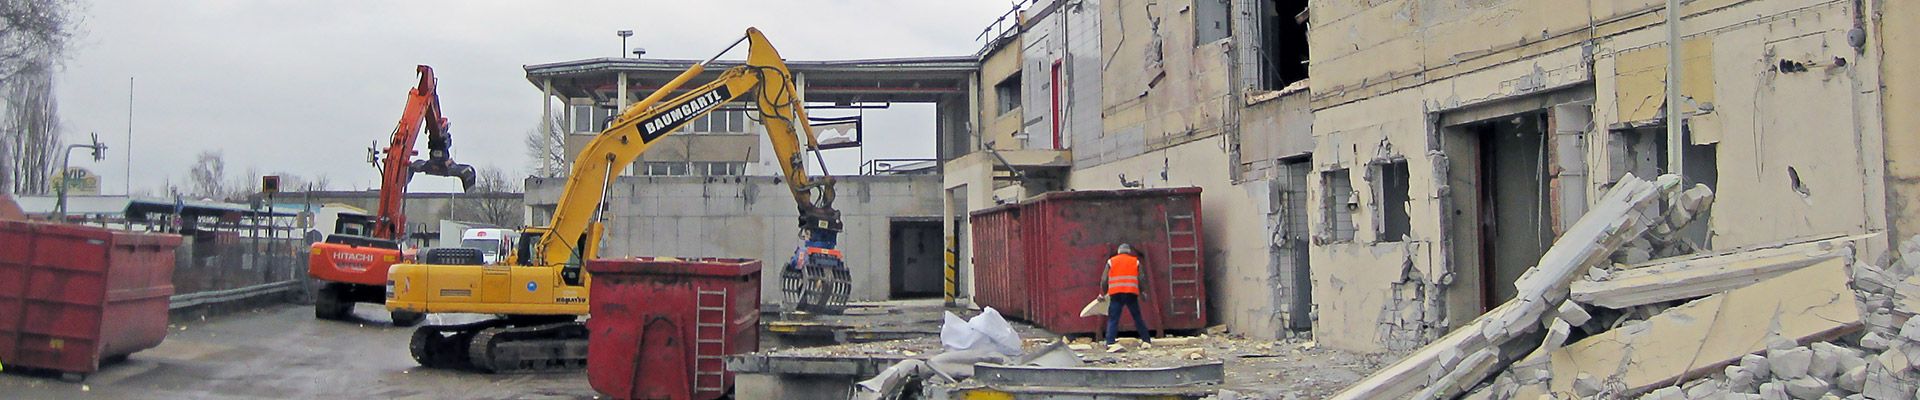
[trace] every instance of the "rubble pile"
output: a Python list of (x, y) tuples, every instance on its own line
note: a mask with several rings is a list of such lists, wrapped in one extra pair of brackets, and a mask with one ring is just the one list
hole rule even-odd
[(1911, 255), (1880, 268), (1859, 259), (1880, 234), (1836, 235), (1710, 253), (1681, 255), (1699, 247), (1681, 238), (1683, 229), (1712, 205), (1712, 193), (1702, 185), (1684, 186), (1677, 177), (1663, 176), (1651, 183), (1628, 175), (1615, 185), (1598, 204), (1555, 242), (1537, 264), (1517, 280), (1518, 296), (1350, 387), (1333, 398), (1507, 399), (1572, 398), (1738, 399), (1915, 398), (1920, 379), (1920, 320), (1910, 320), (1920, 305), (1920, 237), (1910, 240), (1898, 253)]
[(1903, 399), (1920, 398), (1920, 337), (1920, 319), (1911, 318), (1920, 311), (1920, 247), (1920, 235), (1901, 244), (1897, 259), (1881, 261), (1884, 268), (1865, 263), (1852, 263), (1849, 285), (1860, 308), (1860, 327), (1829, 341), (1816, 341), (1802, 347), (1785, 340), (1772, 340), (1765, 351), (1745, 355), (1711, 376), (1653, 390), (1641, 397), (1653, 399), (1742, 398), (1775, 399), (1819, 399), (1828, 397), (1850, 399)]

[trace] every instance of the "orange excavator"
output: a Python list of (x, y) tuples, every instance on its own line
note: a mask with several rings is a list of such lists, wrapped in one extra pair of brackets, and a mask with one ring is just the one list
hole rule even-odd
[[(447, 119), (443, 116), (436, 90), (437, 81), (430, 66), (417, 66), (419, 84), (410, 91), (404, 112), (384, 152), (369, 151), (369, 160), (381, 171), (382, 179), (377, 212), (373, 215), (340, 214), (330, 235), (310, 247), (308, 274), (321, 284), (314, 303), (316, 318), (339, 320), (349, 317), (355, 303), (384, 304), (388, 270), (390, 266), (410, 259), (411, 255), (402, 253), (406, 223), (404, 204), (407, 185), (415, 173), (460, 178), (463, 190), (474, 185), (476, 172), (470, 165), (455, 163), (450, 156), (452, 140)], [(391, 311), (391, 319), (395, 326), (415, 326), (424, 319), (424, 314), (404, 311)], [(427, 137), (427, 159), (413, 159), (415, 144), (423, 129)]]

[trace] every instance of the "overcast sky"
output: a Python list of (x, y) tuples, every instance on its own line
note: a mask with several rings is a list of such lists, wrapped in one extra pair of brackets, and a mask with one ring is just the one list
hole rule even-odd
[[(251, 166), (261, 173), (286, 172), (304, 176), (327, 175), (336, 190), (375, 188), (378, 174), (365, 162), (366, 148), (374, 141), (385, 142), (398, 120), (418, 63), (434, 66), (442, 102), (455, 134), (455, 160), (479, 166), (497, 166), (522, 177), (527, 170), (522, 137), (539, 119), (540, 92), (526, 80), (522, 65), (614, 56), (621, 46), (615, 30), (634, 29), (629, 47), (646, 47), (650, 58), (705, 58), (736, 39), (748, 27), (760, 27), (787, 59), (808, 60), (964, 55), (978, 51), (977, 33), (1010, 7), (1006, 0), (624, 1), (507, 2), (502, 1), (98, 1), (85, 6), (82, 32), (56, 82), (67, 142), (80, 144), (93, 131), (110, 147), (106, 161), (73, 160), (101, 175), (103, 193), (123, 193), (130, 147), (134, 191), (158, 191), (170, 180), (181, 187), (195, 155), (206, 149), (224, 153), (229, 177), (244, 174)], [(869, 112), (867, 158), (933, 156), (931, 106)], [(448, 178), (422, 178), (413, 183), (415, 192), (457, 189)], [(832, 167), (835, 174), (852, 173), (853, 155), (841, 153)], [(129, 77), (133, 78), (133, 144), (127, 145)]]

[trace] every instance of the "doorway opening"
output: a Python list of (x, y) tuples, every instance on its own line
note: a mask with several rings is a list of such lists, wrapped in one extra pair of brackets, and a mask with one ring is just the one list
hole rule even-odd
[(942, 243), (942, 227), (939, 219), (895, 219), (890, 222), (889, 231), (890, 299), (942, 297), (944, 293), (944, 247)]

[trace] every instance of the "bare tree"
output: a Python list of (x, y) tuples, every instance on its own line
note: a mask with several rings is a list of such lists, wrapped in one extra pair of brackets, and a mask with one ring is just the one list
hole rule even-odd
[(14, 75), (56, 63), (64, 54), (70, 40), (76, 35), (80, 22), (76, 16), (77, 1), (72, 0), (0, 0), (0, 81), (11, 81)]
[(4, 126), (0, 128), (0, 141), (6, 144), (0, 152), (0, 166), (4, 166), (4, 171), (0, 171), (0, 189), (22, 194), (36, 195), (49, 193), (52, 189), (51, 178), (56, 173), (62, 150), (59, 121), (53, 87), (53, 64), (45, 59), (38, 59), (21, 70), (6, 72), (14, 77), (4, 82), (5, 110)]
[(187, 193), (195, 198), (206, 199), (224, 199), (228, 194), (225, 170), (225, 163), (223, 154), (216, 150), (209, 150), (199, 153), (193, 166), (189, 172)]
[(570, 158), (565, 149), (566, 128), (556, 121), (547, 121), (547, 130), (537, 124), (525, 134), (524, 142), (529, 160), (528, 169), (532, 176), (552, 178), (564, 177), (570, 169)]
[(521, 207), (523, 201), (520, 182), (512, 179), (500, 168), (490, 166), (481, 168), (478, 172), (475, 185), (469, 189), (459, 207), (464, 210), (471, 210), (471, 213), (461, 212), (467, 216), (478, 216), (478, 221), (502, 227), (518, 227), (523, 225)]

